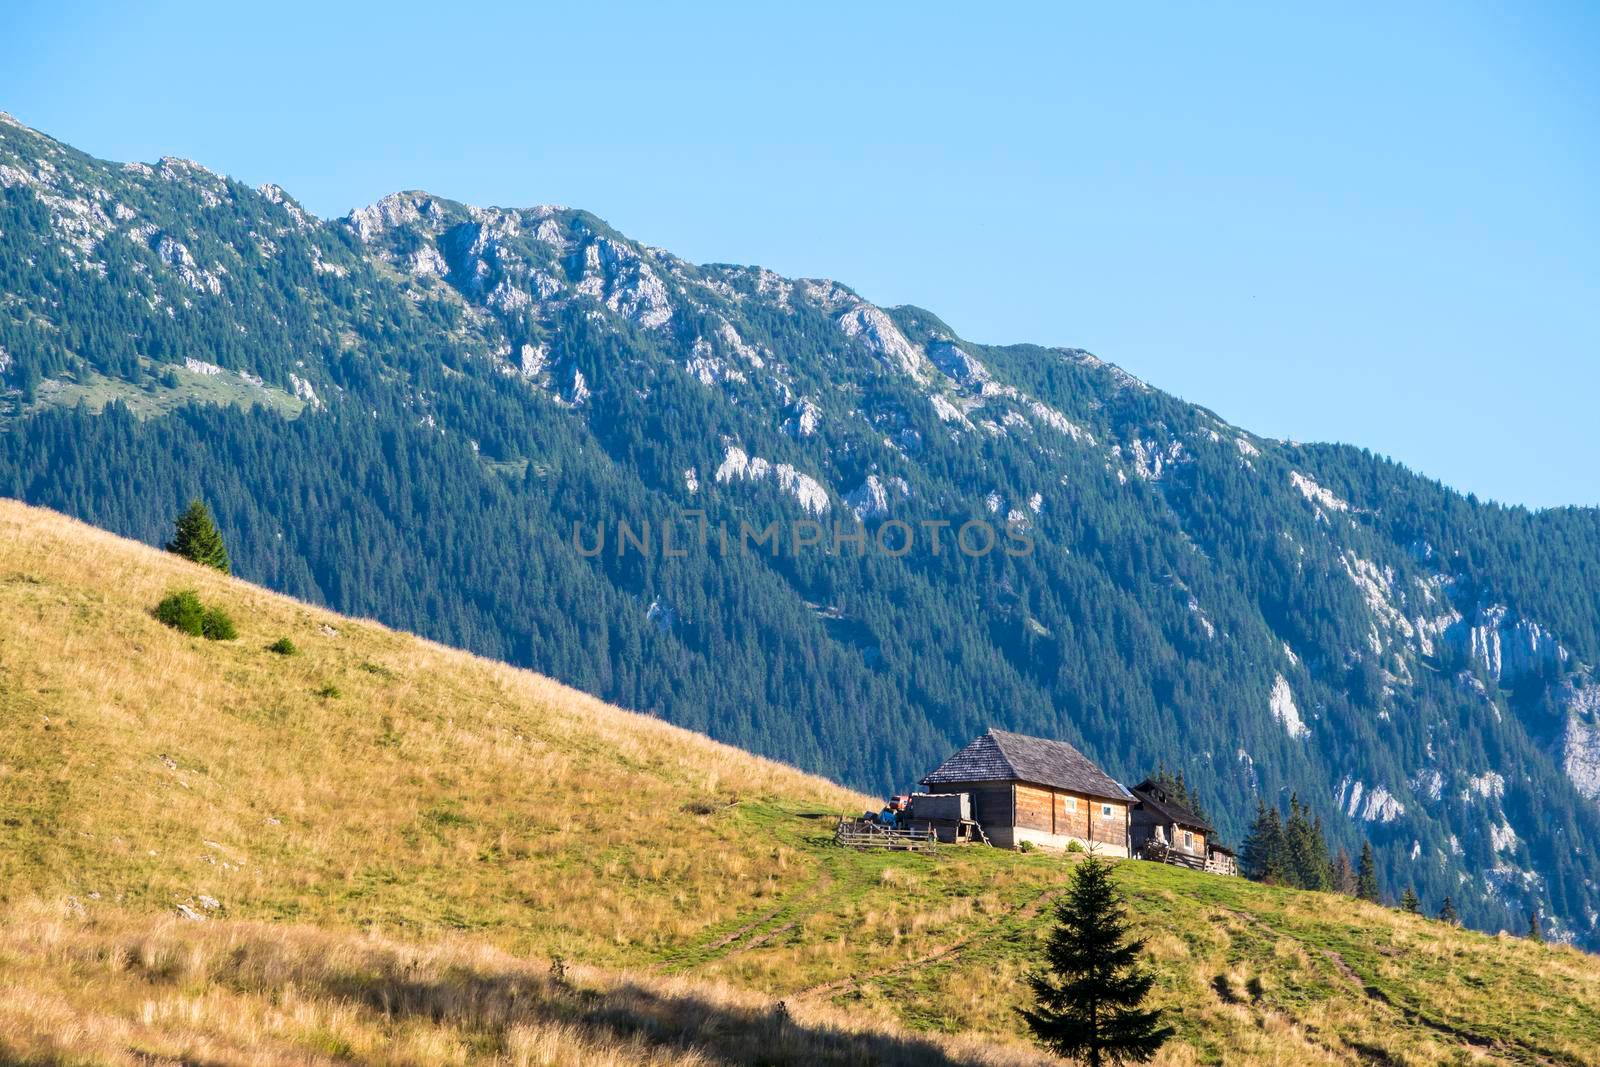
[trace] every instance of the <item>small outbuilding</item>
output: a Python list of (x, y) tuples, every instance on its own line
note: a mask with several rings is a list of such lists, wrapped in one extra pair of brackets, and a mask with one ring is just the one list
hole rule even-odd
[(1129, 811), (1134, 799), (1131, 793), (1070, 744), (991, 728), (945, 761), (921, 781), (932, 792), (970, 794), (972, 817), (995, 846), (1011, 848), (1026, 844), (1066, 850), (1074, 841), (1092, 851), (1123, 858), (1129, 855)]
[(1147, 779), (1131, 789), (1135, 799), (1131, 815), (1130, 838), (1133, 855), (1140, 858), (1172, 863), (1225, 874), (1236, 874), (1237, 866), (1233, 851), (1216, 842), (1216, 833), (1209, 823), (1177, 800), (1156, 779)]

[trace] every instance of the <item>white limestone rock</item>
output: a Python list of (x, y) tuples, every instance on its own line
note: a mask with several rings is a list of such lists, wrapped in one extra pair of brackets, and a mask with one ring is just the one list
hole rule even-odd
[(310, 381), (291, 372), (290, 376), (291, 386), (295, 396), (305, 401), (315, 409), (322, 409), (324, 405)]
[(1095, 370), (1105, 375), (1117, 390), (1134, 390), (1147, 392), (1151, 389), (1149, 385), (1130, 373), (1115, 365), (1104, 361), (1086, 351), (1078, 349), (1058, 349), (1057, 352), (1064, 361)]
[(310, 256), (312, 267), (315, 272), (342, 278), (347, 276), (348, 270), (342, 265), (328, 262), (323, 259), (321, 249), (313, 243), (310, 250)]
[(392, 230), (405, 226), (414, 226), (432, 233), (445, 219), (444, 209), (431, 195), (422, 192), (409, 191), (391, 194), (371, 205), (354, 210), (343, 221), (364, 244)]
[(284, 190), (275, 184), (267, 183), (258, 187), (257, 191), (267, 201), (283, 208), (302, 232), (320, 224), (316, 218), (308, 213)]
[(184, 283), (197, 292), (217, 295), (221, 294), (221, 283), (216, 273), (200, 268), (187, 246), (168, 234), (162, 234), (152, 247), (162, 263), (175, 272)]
[(1486, 771), (1481, 774), (1469, 777), (1462, 796), (1464, 801), (1469, 801), (1475, 796), (1487, 800), (1495, 800), (1503, 797), (1505, 790), (1505, 778), (1495, 771)]
[(1579, 793), (1592, 801), (1600, 802), (1600, 684), (1587, 682), (1581, 685), (1568, 683), (1563, 691), (1566, 719), (1562, 740), (1562, 765), (1564, 771)]
[(1371, 822), (1388, 823), (1394, 821), (1404, 814), (1405, 809), (1402, 803), (1393, 796), (1387, 788), (1381, 785), (1369, 789), (1360, 781), (1347, 776), (1341, 783), (1338, 793), (1338, 804), (1350, 818)]
[(856, 514), (857, 518), (863, 521), (888, 515), (894, 501), (908, 499), (911, 493), (909, 485), (904, 478), (896, 477), (884, 479), (875, 474), (869, 474), (862, 484), (845, 496), (844, 503)]
[(802, 397), (795, 405), (783, 424), (783, 430), (790, 436), (798, 439), (813, 436), (821, 423), (821, 410), (811, 397)]
[(648, 329), (659, 329), (671, 321), (673, 314), (666, 286), (650, 265), (626, 244), (602, 235), (594, 239), (584, 250), (584, 276), (575, 288), (579, 294), (599, 300), (612, 311)]
[(412, 274), (421, 277), (435, 276), (442, 277), (449, 275), (449, 266), (441, 252), (432, 244), (424, 244), (413, 252), (408, 265)]
[(963, 411), (942, 394), (934, 394), (929, 398), (935, 413), (941, 421), (955, 423), (970, 428), (972, 425)]
[(592, 395), (587, 383), (585, 377), (580, 369), (574, 368), (569, 392), (566, 400), (571, 406), (576, 407), (584, 405)]
[(537, 346), (524, 342), (520, 347), (518, 370), (523, 379), (532, 380), (542, 375), (549, 365), (550, 359), (548, 347), (542, 344)]
[(1445, 636), (1456, 648), (1466, 653), (1470, 661), (1496, 681), (1513, 679), (1529, 671), (1549, 667), (1562, 668), (1570, 661), (1570, 654), (1551, 633), (1537, 622), (1512, 615), (1504, 605), (1493, 605), (1479, 610), (1470, 621), (1450, 628)]
[(720, 484), (727, 484), (738, 481), (757, 482), (771, 478), (783, 492), (793, 497), (806, 512), (820, 515), (829, 510), (830, 503), (826, 489), (814, 479), (786, 463), (773, 464), (764, 458), (751, 456), (740, 447), (730, 444), (726, 446), (724, 458), (714, 475), (714, 481)]
[(1142, 479), (1149, 481), (1159, 480), (1168, 468), (1181, 460), (1184, 454), (1182, 443), (1175, 440), (1162, 447), (1158, 443), (1140, 438), (1136, 438), (1129, 444), (1133, 455), (1133, 472)]
[(1443, 775), (1436, 769), (1429, 768), (1418, 772), (1411, 780), (1411, 787), (1415, 793), (1425, 796), (1432, 801), (1438, 801), (1442, 797), (1444, 781)]
[(735, 368), (728, 366), (724, 360), (715, 355), (712, 345), (703, 337), (697, 337), (691, 349), (691, 353), (685, 364), (685, 368), (689, 374), (706, 386), (710, 387), (726, 381), (745, 382), (746, 378), (742, 372)]
[(951, 340), (936, 340), (927, 345), (927, 355), (938, 369), (958, 384), (965, 386), (975, 386), (990, 379), (990, 373), (984, 365)]
[(885, 312), (871, 304), (860, 302), (836, 320), (841, 331), (881, 359), (890, 369), (913, 376), (924, 376), (928, 371), (928, 360), (904, 335)]
[(1291, 738), (1301, 739), (1309, 736), (1310, 731), (1302, 719), (1288, 681), (1281, 673), (1275, 676), (1273, 687), (1269, 696), (1269, 709), (1273, 717), (1282, 724)]
[(726, 318), (721, 318), (716, 333), (718, 339), (727, 351), (740, 358), (756, 369), (763, 369), (767, 362), (756, 348), (746, 343), (737, 330)]
[(1320, 508), (1336, 512), (1347, 512), (1350, 508), (1349, 504), (1321, 486), (1308, 476), (1298, 471), (1290, 471), (1290, 482), (1307, 501)]
[(1029, 408), (1035, 418), (1042, 424), (1079, 442), (1092, 446), (1096, 443), (1094, 435), (1086, 429), (1069, 419), (1062, 413), (1038, 400), (1029, 400)]
[[(1405, 613), (1404, 595), (1399, 592), (1394, 569), (1387, 566), (1381, 567), (1348, 551), (1341, 558), (1342, 566), (1365, 600), (1376, 626), (1400, 639), (1427, 645), (1426, 651), (1431, 651), (1432, 639), (1425, 636), (1419, 638), (1417, 626)], [(1370, 640), (1376, 653), (1381, 654), (1386, 646), (1380, 637)]]

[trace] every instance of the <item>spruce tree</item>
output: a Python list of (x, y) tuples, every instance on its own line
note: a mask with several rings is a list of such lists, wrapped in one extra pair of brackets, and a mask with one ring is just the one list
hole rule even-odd
[(1530, 910), (1529, 917), (1528, 938), (1533, 941), (1539, 942), (1543, 941), (1542, 929), (1538, 910), (1536, 907)]
[(1370, 842), (1364, 842), (1357, 875), (1357, 896), (1361, 899), (1373, 902), (1380, 902), (1381, 892), (1376, 871), (1375, 858)]
[(1413, 888), (1408, 886), (1402, 895), (1400, 903), (1400, 909), (1406, 912), (1414, 914), (1420, 914), (1420, 902)]
[(1459, 922), (1458, 916), (1451, 896), (1446, 896), (1441, 907), (1438, 917), (1440, 921), (1455, 925)]
[(230, 572), (229, 556), (220, 534), (205, 503), (195, 498), (176, 522), (174, 539), (165, 546), (166, 550), (203, 565), (212, 567), (226, 574)]
[(1292, 872), (1292, 883), (1300, 888), (1325, 891), (1331, 887), (1331, 873), (1327, 867), (1326, 846), (1319, 820), (1313, 824), (1308, 809), (1299, 803), (1297, 795), (1291, 795), (1289, 819), (1285, 834)]
[(1355, 896), (1358, 888), (1358, 882), (1356, 873), (1347, 850), (1342, 845), (1332, 866), (1333, 872), (1332, 877), (1333, 889), (1337, 892), (1350, 896)]
[(1295, 884), (1293, 865), (1280, 815), (1276, 807), (1270, 807), (1258, 801), (1258, 812), (1243, 846), (1243, 857), (1247, 876), (1253, 880), (1284, 885)]
[(1046, 946), (1047, 972), (1028, 976), (1038, 1002), (1034, 1009), (1019, 1009), (1036, 1039), (1060, 1055), (1074, 1057), (1091, 1066), (1148, 1061), (1174, 1031), (1161, 1023), (1161, 1011), (1140, 1009), (1154, 981), (1153, 973), (1139, 966), (1144, 939), (1130, 940), (1123, 903), (1111, 882), (1111, 866), (1091, 856), (1076, 867), (1064, 897), (1056, 905), (1057, 924)]

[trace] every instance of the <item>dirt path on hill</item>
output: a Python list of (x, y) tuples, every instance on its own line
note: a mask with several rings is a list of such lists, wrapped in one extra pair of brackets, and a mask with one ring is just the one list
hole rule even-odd
[[(813, 878), (788, 894), (770, 911), (763, 913), (703, 946), (690, 946), (670, 957), (652, 964), (649, 969), (656, 971), (668, 971), (678, 968), (690, 969), (719, 961), (755, 948), (796, 927), (802, 918), (816, 911), (815, 905), (808, 906), (836, 881), (833, 872), (823, 866)], [(792, 915), (790, 919), (774, 929), (756, 933), (786, 915)]]
[[(808, 987), (791, 994), (788, 999), (798, 1000), (825, 996), (866, 983), (895, 977), (910, 970), (931, 965), (959, 956), (961, 952), (981, 936), (981, 932), (974, 932), (960, 939), (938, 946), (915, 958), (880, 970), (859, 975), (853, 975)], [(997, 916), (985, 925), (985, 932), (1008, 919), (1026, 920), (1038, 914), (1048, 902), (1065, 890), (1062, 886), (1045, 890), (1023, 906)]]

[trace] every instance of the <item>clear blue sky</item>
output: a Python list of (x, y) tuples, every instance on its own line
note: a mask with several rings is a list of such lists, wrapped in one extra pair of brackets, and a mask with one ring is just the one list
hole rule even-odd
[(787, 274), (834, 276), (878, 302), (922, 304), (973, 340), (1081, 345), (1260, 434), (1363, 444), (1480, 496), (1539, 506), (1600, 501), (1600, 4), (1407, 4), (1305, 11), (1186, 3), (1118, 17), (1101, 5), (1017, 6), (998, 16), (970, 4), (731, 5), (678, 11), (679, 5), (376, 5), (359, 14), (334, 5), (7, 4), (0, 34), (0, 109), (96, 155), (120, 160), (185, 155), (250, 182), (277, 181), (321, 215), (335, 215), (403, 187), (475, 202), (585, 206), (631, 235), (698, 261), (758, 262)]

